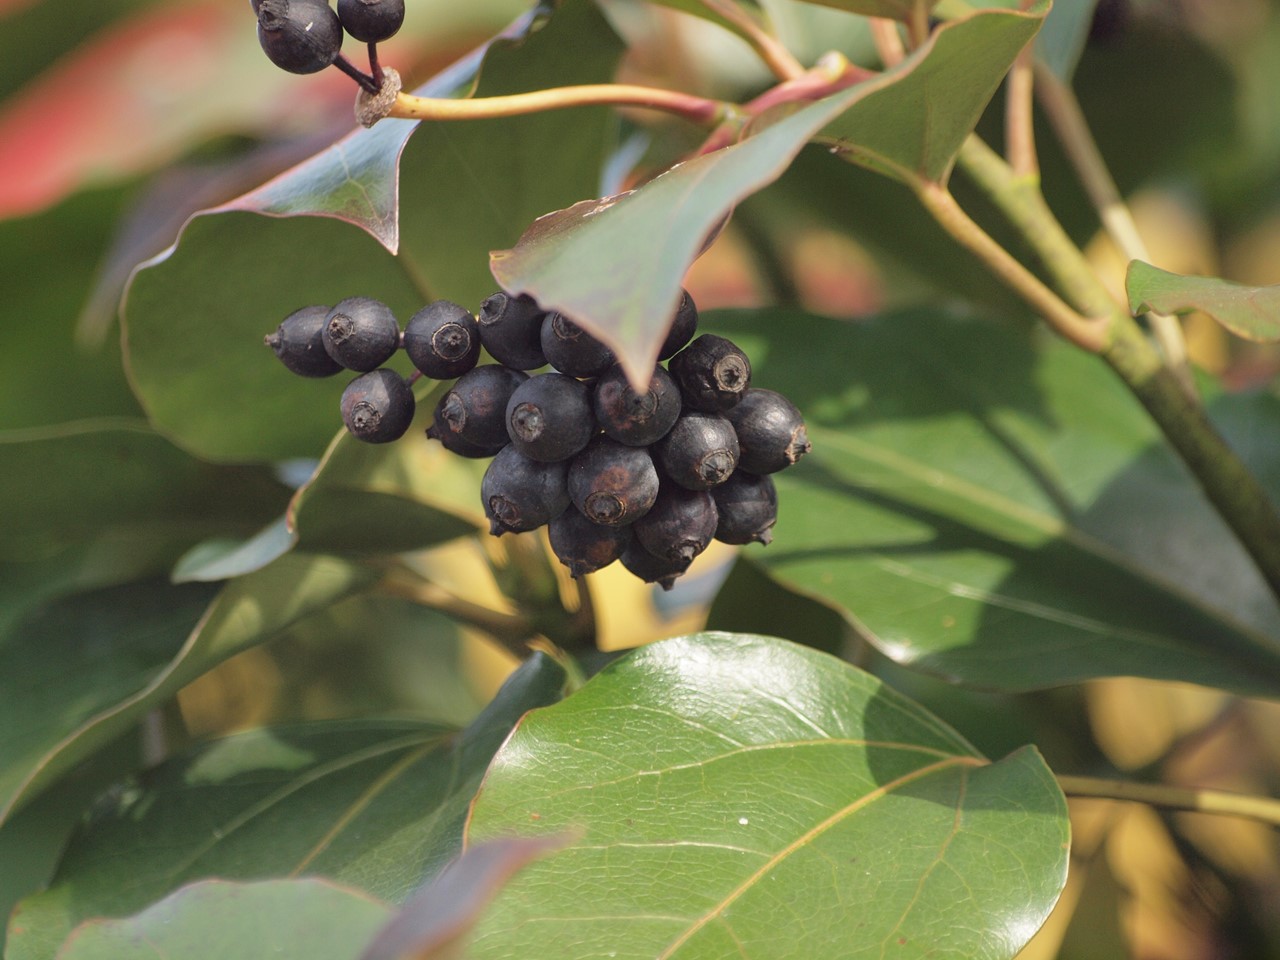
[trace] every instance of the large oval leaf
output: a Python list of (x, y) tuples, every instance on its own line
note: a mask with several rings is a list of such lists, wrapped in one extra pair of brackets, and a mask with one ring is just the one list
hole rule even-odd
[[(780, 519), (772, 546), (745, 552), (781, 583), (834, 604), (891, 659), (989, 689), (1024, 690), (1114, 674), (1176, 679), (1268, 696), (1280, 692), (1280, 653), (1271, 637), (1280, 631), (1280, 614), (1262, 580), (1139, 406), (1101, 362), (1058, 342), (1040, 342), (1028, 333), (916, 311), (849, 324), (782, 311), (719, 315), (720, 328), (753, 358), (754, 382), (788, 394), (806, 414), (815, 451), (778, 477)], [(1244, 448), (1267, 482), (1280, 484), (1280, 460), (1255, 439)], [(1280, 425), (1278, 404), (1259, 397), (1252, 405), (1253, 434), (1263, 420)], [(1222, 402), (1224, 427), (1245, 421)]]
[(324, 721), (255, 730), (208, 743), (157, 768), (136, 784), (123, 784), (74, 838), (48, 891), (22, 901), (11, 922), (7, 960), (44, 960), (75, 925), (92, 916), (122, 916), (142, 909), (187, 883), (209, 877), (243, 880), (302, 874), (333, 878), (392, 901), (401, 901), (459, 852), (466, 809), (491, 758), (524, 711), (556, 701), (564, 682), (563, 669), (539, 654), (518, 669), (483, 713), (463, 732), (420, 721)]
[(1184, 314), (1198, 310), (1206, 313), (1236, 335), (1250, 340), (1264, 342), (1280, 340), (1280, 286), (1248, 286), (1217, 278), (1179, 275), (1136, 260), (1129, 264), (1126, 281), (1130, 309), (1136, 315), (1149, 311), (1167, 314)]
[(647, 378), (679, 298), (682, 279), (708, 238), (741, 200), (778, 179), (808, 140), (818, 135), (845, 158), (909, 180), (945, 178), (956, 153), (1019, 50), (1034, 36), (1044, 12), (1034, 14), (1006, 11), (979, 13), (941, 28), (918, 51), (892, 71), (770, 122), (743, 142), (680, 164), (632, 193), (579, 204), (537, 220), (513, 248), (492, 254), (492, 272), (504, 289), (532, 294), (545, 307), (565, 312), (613, 347), (635, 381)]
[(583, 838), (525, 870), (498, 898), (470, 947), (476, 959), (523, 956), (653, 958), (750, 956), (815, 959), (894, 955), (1005, 958), (1014, 956), (1048, 915), (1066, 879), (1068, 832), (1065, 802), (1050, 772), (1031, 748), (991, 765), (934, 717), (862, 672), (826, 655), (781, 641), (748, 635), (706, 634), (651, 645), (608, 667), (562, 704), (528, 715), (496, 757), (473, 807), (468, 843), (514, 832), (531, 836), (578, 828)]

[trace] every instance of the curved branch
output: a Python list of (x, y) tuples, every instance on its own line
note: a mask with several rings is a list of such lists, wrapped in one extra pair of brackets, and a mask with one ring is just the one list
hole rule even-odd
[(731, 104), (671, 90), (624, 84), (590, 84), (540, 90), (512, 95), (465, 99), (429, 98), (400, 93), (391, 106), (388, 116), (407, 119), (451, 121), (502, 118), (580, 106), (608, 105), (645, 108), (670, 113), (700, 125), (713, 125), (737, 113), (737, 108)]
[(1165, 809), (1226, 815), (1242, 817), (1280, 826), (1280, 801), (1267, 797), (1254, 796), (1207, 789), (1179, 787), (1161, 784), (1150, 784), (1071, 775), (1057, 775), (1056, 779), (1066, 795), (1070, 797), (1086, 797), (1138, 802)]

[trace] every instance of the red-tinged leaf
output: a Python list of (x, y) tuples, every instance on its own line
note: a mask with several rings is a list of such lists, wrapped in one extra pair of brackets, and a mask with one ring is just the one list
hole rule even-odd
[(1237, 336), (1257, 342), (1269, 342), (1280, 340), (1280, 286), (1253, 287), (1216, 278), (1177, 275), (1136, 260), (1129, 264), (1126, 282), (1130, 308), (1135, 315), (1150, 311), (1166, 314), (1183, 314), (1199, 310), (1208, 314)]
[(0, 110), (0, 217), (26, 215), (52, 204), (81, 187), (108, 182), (163, 166), (212, 132), (231, 128), (278, 129), (289, 126), (289, 111), (297, 108), (280, 91), (302, 96), (313, 116), (318, 106), (350, 103), (350, 82), (333, 70), (305, 81), (276, 70), (258, 49), (249, 7), (213, 1), (200, 4), (153, 7), (117, 25), (60, 60)]
[(378, 933), (361, 956), (360, 960), (439, 960), (454, 956), (459, 943), (474, 926), (485, 907), (514, 874), (528, 864), (562, 847), (574, 838), (570, 833), (541, 838), (506, 837), (473, 846), (409, 899), (400, 910)]

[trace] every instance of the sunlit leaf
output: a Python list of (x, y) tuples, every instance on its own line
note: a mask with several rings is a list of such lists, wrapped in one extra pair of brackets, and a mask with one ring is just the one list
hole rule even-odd
[(1130, 309), (1136, 315), (1149, 311), (1167, 314), (1184, 314), (1199, 310), (1208, 314), (1237, 336), (1250, 340), (1264, 342), (1280, 340), (1280, 286), (1248, 286), (1217, 278), (1178, 275), (1136, 260), (1130, 263), (1126, 280)]
[(504, 890), (479, 926), (469, 956), (479, 959), (516, 956), (662, 958), (750, 956), (812, 958), (949, 955), (977, 958), (1012, 958), (1044, 920), (1066, 881), (1068, 827), (1064, 801), (1052, 775), (1031, 747), (991, 764), (929, 713), (840, 660), (778, 640), (738, 634), (705, 634), (646, 646), (608, 667), (561, 704), (528, 715), (493, 761), (468, 825), (468, 843), (511, 834), (539, 837), (577, 828), (582, 839), (523, 870)]

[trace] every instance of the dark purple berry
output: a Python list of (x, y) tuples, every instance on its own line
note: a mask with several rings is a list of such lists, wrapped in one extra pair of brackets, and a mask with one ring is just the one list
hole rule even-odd
[(767, 546), (772, 540), (772, 530), (777, 518), (777, 494), (772, 478), (737, 471), (724, 483), (714, 488), (711, 493), (717, 505), (718, 517), (715, 539), (728, 544), (741, 545), (757, 541)]
[(740, 445), (739, 468), (753, 474), (767, 474), (776, 472), (793, 464), (812, 449), (800, 411), (785, 396), (767, 389), (751, 388), (744, 395), (741, 401), (724, 414), (733, 425)]
[(598, 379), (594, 392), (594, 411), (597, 422), (607, 435), (620, 442), (635, 446), (647, 446), (661, 439), (670, 429), (680, 415), (682, 404), (679, 389), (668, 373), (660, 366), (656, 367), (646, 393), (638, 394), (632, 388), (622, 368), (616, 364)]
[(324, 0), (260, 0), (256, 7), (260, 45), (271, 61), (283, 70), (298, 74), (315, 73), (333, 64), (339, 55), (343, 36), (342, 26), (337, 15)]
[(343, 368), (328, 355), (323, 346), (322, 329), (330, 309), (326, 306), (308, 306), (294, 312), (284, 319), (275, 332), (266, 336), (264, 342), (290, 371), (305, 377), (326, 377), (337, 373)]
[(527, 296), (513, 297), (501, 291), (488, 297), (482, 304), (478, 320), (483, 347), (500, 363), (517, 370), (528, 370), (543, 366), (547, 361), (541, 346), (541, 329), (545, 314), (533, 299)]
[(506, 405), (517, 388), (528, 379), (528, 375), (500, 365), (492, 364), (477, 367), (460, 377), (438, 403), (434, 422), (427, 432), (428, 437), (443, 440), (450, 433), (474, 449), (500, 448), (509, 442), (505, 420)]
[(437, 401), (432, 424), (425, 432), (428, 439), (436, 439), (449, 451), (465, 458), (480, 459), (494, 456), (510, 442), (504, 436), (500, 442), (487, 445), (477, 445), (467, 440), (447, 427), (442, 412), (448, 394)]
[(551, 521), (567, 509), (570, 502), (566, 487), (567, 464), (538, 462), (523, 456), (509, 444), (494, 457), (482, 479), (481, 496), (486, 515), (490, 521), (490, 532), (497, 537), (507, 532), (525, 532), (533, 530)]
[(355, 39), (367, 43), (376, 43), (384, 41), (395, 35), (402, 25), (405, 15), (405, 0), (338, 0), (337, 15), (345, 31)]
[(591, 409), (590, 390), (582, 382), (559, 373), (546, 373), (528, 379), (513, 392), (506, 407), (506, 429), (512, 443), (522, 454), (536, 460), (551, 462), (568, 459), (583, 449), (596, 431)]
[(633, 537), (629, 526), (612, 526), (594, 523), (575, 508), (568, 509), (549, 523), (548, 530), (551, 546), (558, 559), (569, 568), (572, 577), (577, 578), (605, 567), (617, 560)]
[(682, 291), (681, 300), (658, 355), (658, 360), (668, 360), (689, 343), (697, 329), (699, 316), (696, 305), (687, 291)]
[(395, 317), (386, 305), (375, 299), (364, 297), (351, 297), (341, 301), (330, 310), (322, 330), (324, 349), (337, 362), (347, 369), (365, 372), (378, 368), (389, 359), (399, 347), (400, 331)]
[(713, 538), (717, 527), (717, 509), (711, 494), (704, 491), (691, 491), (668, 483), (661, 489), (653, 507), (632, 526), (637, 540), (647, 551), (672, 564), (688, 566), (696, 556), (705, 550)]
[(614, 363), (615, 358), (612, 350), (561, 314), (553, 312), (546, 315), (541, 328), (540, 341), (542, 350), (548, 363), (560, 372), (573, 377), (594, 377), (599, 375)]
[(422, 308), (406, 324), (402, 339), (403, 348), (413, 365), (427, 377), (440, 380), (457, 378), (475, 367), (480, 353), (481, 345), (478, 326), (473, 316), (465, 308), (446, 300), (438, 300)]
[(570, 462), (568, 481), (570, 495), (576, 507), (592, 522), (610, 525), (628, 525), (640, 518), (651, 508), (658, 494), (659, 480), (652, 460), (646, 448), (626, 446), (606, 437), (597, 437)]
[(393, 441), (404, 435), (413, 420), (416, 405), (413, 393), (405, 379), (395, 372), (385, 368), (363, 374), (350, 382), (341, 396), (341, 412), (343, 421), (350, 433), (358, 439), (371, 443), (383, 443)]
[(667, 476), (679, 485), (691, 490), (706, 490), (726, 481), (737, 467), (739, 458), (739, 445), (732, 426), (726, 418), (718, 414), (691, 411), (681, 415), (672, 428), (654, 447), (654, 457)]
[(687, 570), (688, 563), (675, 563), (656, 556), (641, 546), (634, 538), (623, 552), (620, 559), (624, 567), (635, 576), (647, 583), (657, 583), (666, 591), (671, 591), (678, 577)]
[(751, 372), (750, 362), (744, 352), (729, 340), (710, 334), (703, 334), (672, 358), (669, 365), (670, 373), (679, 385), (686, 408), (711, 412), (723, 412), (737, 403), (750, 384)]

